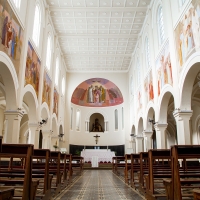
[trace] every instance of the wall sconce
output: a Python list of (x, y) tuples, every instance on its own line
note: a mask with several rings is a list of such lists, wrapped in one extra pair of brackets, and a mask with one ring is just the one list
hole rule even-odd
[(64, 133), (61, 133), (57, 136), (59, 137), (59, 141), (62, 141), (63, 139)]

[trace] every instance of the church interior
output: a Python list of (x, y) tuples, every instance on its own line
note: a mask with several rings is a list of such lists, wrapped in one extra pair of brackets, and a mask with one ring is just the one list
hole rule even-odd
[(0, 0), (0, 199), (44, 200), (61, 199), (132, 199), (165, 200), (200, 199), (200, 0)]

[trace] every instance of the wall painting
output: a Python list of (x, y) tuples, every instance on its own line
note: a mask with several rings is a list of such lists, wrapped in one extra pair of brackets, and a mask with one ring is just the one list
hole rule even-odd
[(46, 102), (48, 105), (50, 109), (50, 104), (51, 90), (51, 86), (52, 82), (50, 78), (49, 77), (49, 76), (46, 71), (44, 71), (44, 75), (43, 86), (42, 101), (42, 102)]
[(109, 80), (101, 78), (93, 78), (85, 81), (80, 84), (74, 91), (72, 95), (71, 102), (77, 105), (93, 107), (102, 107), (118, 105), (122, 103), (123, 103), (123, 97), (121, 92), (117, 86)]
[(137, 102), (136, 100), (137, 104), (137, 111), (139, 112), (140, 109), (141, 111), (142, 107), (142, 96), (141, 87), (139, 87), (137, 94)]
[(54, 92), (53, 105), (53, 114), (54, 112), (57, 116), (58, 118), (58, 105), (59, 99), (59, 95), (56, 89), (57, 88), (54, 88)]
[(25, 78), (25, 85), (29, 84), (33, 86), (38, 97), (39, 87), (39, 82), (40, 74), (41, 62), (38, 57), (30, 42), (28, 42), (28, 47), (26, 63)]
[(24, 37), (24, 33), (20, 25), (20, 24), (11, 8), (8, 2), (4, 0), (0, 0), (0, 51), (2, 51), (8, 55), (12, 61), (16, 71), (17, 75), (19, 74), (20, 62), (21, 51)]
[(158, 96), (160, 95), (162, 89), (165, 84), (169, 84), (172, 85), (173, 83), (172, 72), (172, 68), (170, 56), (169, 49), (169, 42), (167, 42), (164, 48), (161, 52), (159, 56), (156, 61), (157, 78), (157, 82)]
[(192, 54), (197, 51), (200, 51), (200, 0), (193, 0), (187, 10), (178, 24), (175, 30), (175, 31), (176, 50), (179, 63), (180, 70), (178, 71), (181, 71), (182, 67), (189, 57)]
[(144, 95), (146, 105), (149, 101), (153, 101), (154, 97), (154, 92), (153, 83), (152, 72), (151, 69), (144, 81)]

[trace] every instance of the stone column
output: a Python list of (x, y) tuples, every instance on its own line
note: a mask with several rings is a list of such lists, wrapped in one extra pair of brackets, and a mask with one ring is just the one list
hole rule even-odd
[[(42, 149), (50, 149), (50, 145), (51, 131), (49, 130), (42, 130), (43, 138), (42, 145)], [(59, 147), (59, 144), (58, 145)]]
[(139, 153), (144, 151), (144, 147), (143, 140), (144, 138), (142, 136), (138, 136), (135, 138), (136, 142), (136, 153)]
[(5, 125), (6, 125), (5, 129), (5, 133), (4, 135), (6, 144), (7, 143), (19, 143), (20, 124), (21, 120), (23, 116), (23, 112), (20, 110), (7, 110), (3, 113), (5, 114), (5, 118), (6, 122)]
[(162, 124), (156, 123), (154, 126), (154, 127), (156, 131), (156, 135), (157, 149), (166, 149), (167, 147), (166, 138), (166, 134), (165, 132), (168, 125), (169, 124)]
[(177, 127), (177, 140), (179, 145), (190, 145), (191, 143), (191, 137), (190, 128), (190, 124), (189, 122), (191, 117), (193, 113), (193, 111), (191, 110), (185, 110), (176, 109), (173, 113), (174, 116), (176, 121)]
[(39, 145), (39, 131), (38, 124), (36, 123), (29, 123), (28, 125), (31, 133), (29, 134), (30, 140), (29, 138), (30, 144), (34, 144), (34, 148), (37, 149), (38, 149)]
[(143, 133), (146, 137), (147, 139), (146, 148), (147, 152), (149, 149), (152, 149), (152, 139), (153, 131), (144, 131)]
[(85, 131), (87, 132), (88, 131), (87, 122), (85, 122)]

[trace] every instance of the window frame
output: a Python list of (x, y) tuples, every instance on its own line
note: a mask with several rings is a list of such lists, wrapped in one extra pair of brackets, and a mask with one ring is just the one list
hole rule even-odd
[(21, 0), (12, 0), (15, 6), (18, 10), (20, 10), (21, 4)]
[(58, 56), (57, 55), (56, 62), (56, 67), (55, 71), (56, 69), (55, 74), (55, 85), (58, 86), (59, 85), (58, 81), (59, 79), (59, 75), (60, 65), (59, 67), (60, 63)]
[[(34, 16), (33, 26), (32, 37), (34, 44), (38, 47), (39, 47), (40, 35), (41, 31), (40, 33), (41, 29), (41, 18), (42, 14), (41, 11), (41, 7), (39, 3), (37, 2), (36, 1)], [(35, 17), (37, 16), (36, 13), (37, 15), (36, 11), (37, 13), (37, 7), (38, 9), (38, 19)]]
[(157, 28), (159, 40), (159, 45), (162, 45), (165, 39), (165, 32), (164, 25), (163, 14), (163, 10), (161, 5), (159, 5), (157, 11)]
[(51, 70), (51, 66), (52, 52), (52, 39), (50, 34), (48, 34), (47, 44), (46, 59), (46, 66), (49, 71)]

